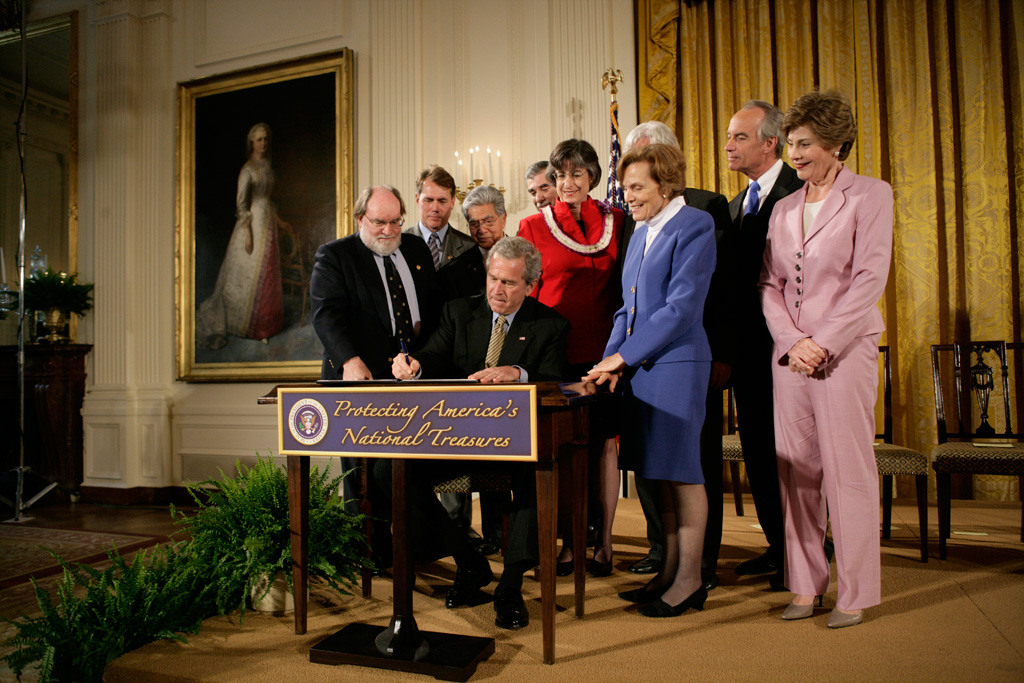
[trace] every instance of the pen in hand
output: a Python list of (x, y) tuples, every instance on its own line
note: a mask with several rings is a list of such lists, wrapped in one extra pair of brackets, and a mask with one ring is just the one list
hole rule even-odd
[(406, 361), (407, 365), (411, 365), (409, 356), (407, 346), (404, 339), (400, 339), (401, 350)]

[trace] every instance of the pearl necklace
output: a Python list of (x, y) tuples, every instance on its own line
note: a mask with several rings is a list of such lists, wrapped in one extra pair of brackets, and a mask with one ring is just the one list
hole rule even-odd
[(603, 233), (600, 239), (594, 244), (582, 244), (574, 240), (562, 231), (555, 220), (550, 206), (545, 206), (541, 210), (547, 225), (554, 238), (562, 245), (572, 251), (584, 255), (590, 255), (605, 250), (610, 243), (613, 232), (614, 218), (610, 211), (605, 215)]

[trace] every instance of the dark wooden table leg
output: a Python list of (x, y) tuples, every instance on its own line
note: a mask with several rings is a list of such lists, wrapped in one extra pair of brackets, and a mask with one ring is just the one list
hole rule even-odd
[(536, 475), (538, 513), (539, 548), (542, 618), (543, 659), (546, 664), (554, 664), (554, 622), (556, 587), (555, 567), (556, 559), (556, 524), (558, 464), (556, 460), (537, 462)]
[(378, 650), (384, 655), (421, 660), (429, 651), (429, 646), (420, 634), (413, 612), (413, 548), (411, 536), (408, 532), (408, 515), (410, 511), (407, 483), (407, 461), (403, 459), (392, 460), (393, 606), (393, 613), (388, 629), (380, 633), (375, 640)]
[(584, 618), (584, 601), (586, 586), (586, 546), (587, 528), (589, 455), (587, 445), (574, 444), (570, 447), (572, 467), (571, 493), (574, 565), (574, 590), (575, 614), (577, 618)]
[(307, 629), (307, 603), (309, 508), (309, 456), (300, 456), (288, 455), (287, 460), (290, 530), (293, 571), (295, 633), (299, 635), (305, 634)]
[(574, 596), (575, 614), (577, 618), (583, 618), (586, 586), (586, 545), (588, 509), (590, 440), (589, 427), (589, 411), (585, 409), (577, 409), (572, 412), (572, 421), (573, 437), (570, 448), (570, 456), (573, 466), (571, 485), (574, 568)]

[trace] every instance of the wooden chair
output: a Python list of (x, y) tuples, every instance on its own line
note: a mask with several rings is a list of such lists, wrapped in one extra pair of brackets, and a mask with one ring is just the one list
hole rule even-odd
[[(1024, 488), (1024, 433), (1012, 430), (1012, 418), (1016, 417), (1019, 428), (1021, 416), (1020, 393), (1022, 389), (1021, 374), (1024, 368), (1020, 358), (1024, 344), (999, 341), (972, 341), (964, 343), (931, 345), (931, 354), (939, 445), (932, 452), (932, 466), (936, 473), (939, 520), (939, 541), (940, 559), (946, 559), (946, 541), (950, 537), (951, 477), (952, 473), (1014, 475), (1019, 477)], [(989, 398), (995, 398), (1003, 409), (994, 408), (995, 424), (989, 422)], [(950, 400), (956, 413), (948, 416), (945, 407)], [(975, 429), (972, 404), (978, 408), (978, 424)], [(948, 371), (950, 353), (952, 357), (952, 385)], [(1022, 508), (1022, 524), (1021, 539), (1024, 543), (1024, 508)]]
[(301, 298), (301, 305), (299, 325), (304, 325), (308, 302), (310, 273), (306, 266), (301, 239), (291, 227), (284, 224), (278, 224), (278, 230), (282, 289), (292, 294), (298, 294)]
[[(512, 479), (510, 475), (503, 473), (478, 472), (470, 474), (463, 474), (439, 483), (434, 486), (435, 494), (450, 493), (461, 493), (470, 494), (474, 492), (510, 492), (512, 488)], [(509, 531), (509, 506), (503, 506), (502, 513), (502, 537), (501, 548), (503, 555), (506, 551)]]
[(734, 502), (737, 516), (744, 516), (744, 507), (742, 495), (740, 488), (740, 464), (744, 461), (742, 447), (738, 432), (734, 394), (734, 390), (730, 387), (728, 391), (727, 434), (723, 436), (723, 460), (729, 463), (733, 487)]
[(884, 416), (882, 433), (876, 435), (874, 449), (878, 471), (882, 478), (882, 539), (890, 539), (893, 475), (907, 475), (915, 477), (918, 508), (922, 562), (928, 562), (928, 506), (927, 499), (928, 457), (922, 453), (893, 443), (891, 367), (889, 346), (880, 346), (879, 350), (883, 360), (883, 394)]

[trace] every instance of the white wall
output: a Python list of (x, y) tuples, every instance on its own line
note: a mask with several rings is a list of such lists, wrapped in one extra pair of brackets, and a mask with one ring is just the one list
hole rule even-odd
[(546, 157), (556, 142), (572, 136), (588, 139), (604, 157), (609, 142), (608, 95), (600, 89), (601, 74), (610, 66), (623, 71), (627, 79), (619, 91), (621, 125), (626, 131), (636, 123), (632, 2), (628, 0), (312, 0), (100, 0), (90, 3), (52, 0), (33, 4), (34, 18), (81, 9), (81, 118), (79, 271), (96, 285), (96, 310), (80, 324), (80, 341), (96, 344), (89, 362), (89, 390), (85, 404), (85, 486), (160, 487), (211, 476), (218, 466), (230, 471), (236, 457), (277, 449), (275, 412), (255, 402), (272, 384), (188, 384), (175, 381), (174, 278), (175, 220), (175, 83), (349, 46), (355, 53), (356, 188), (378, 183), (392, 183), (411, 199), (417, 171), (431, 162), (454, 168), (454, 151), (490, 145), (502, 150), (510, 231), (532, 210), (521, 177), (528, 164)]

